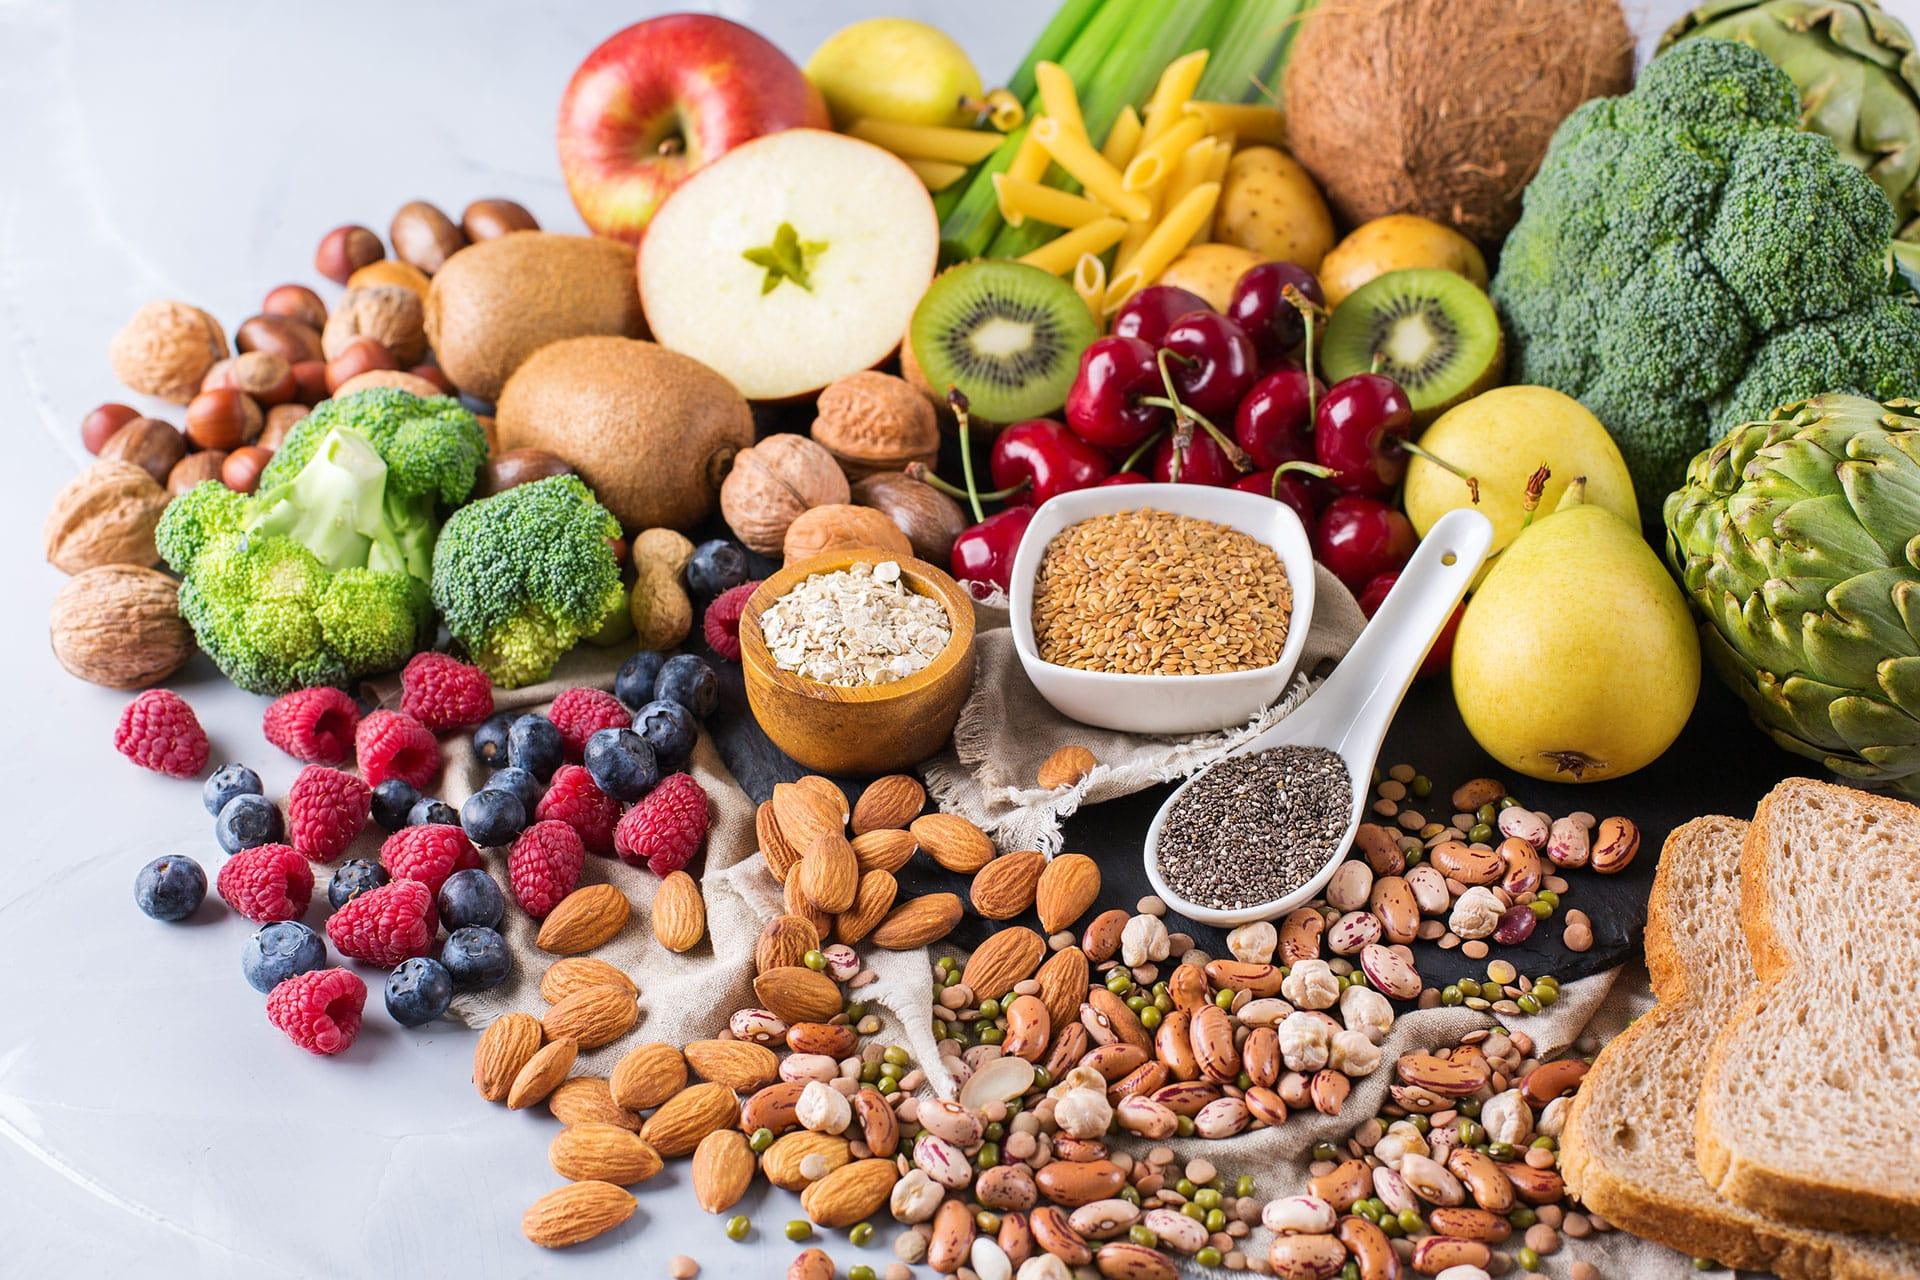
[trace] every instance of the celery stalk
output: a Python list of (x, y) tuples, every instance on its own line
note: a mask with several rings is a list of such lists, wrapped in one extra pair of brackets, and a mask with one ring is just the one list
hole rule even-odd
[(1007, 90), (1024, 103), (1035, 95), (1034, 68), (1041, 61), (1061, 61), (1104, 0), (1064, 0), (1044, 30), (1040, 34), (1006, 84)]
[(1246, 102), (1277, 96), (1280, 88), (1274, 77), (1281, 64), (1304, 11), (1311, 6), (1311, 0), (1243, 0), (1220, 31), (1213, 45), (1209, 63), (1197, 87), (1195, 97), (1205, 101)]

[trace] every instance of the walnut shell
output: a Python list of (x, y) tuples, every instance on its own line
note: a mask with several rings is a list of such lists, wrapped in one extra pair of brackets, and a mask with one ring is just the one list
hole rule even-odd
[(841, 503), (814, 507), (795, 519), (789, 527), (784, 540), (783, 553), (788, 562), (828, 551), (857, 548), (877, 548), (892, 555), (912, 556), (912, 548), (905, 534), (883, 513), (872, 508)]
[(226, 336), (219, 322), (207, 312), (185, 303), (173, 301), (155, 301), (142, 306), (111, 341), (108, 356), (116, 377), (133, 390), (183, 404), (192, 399), (212, 365), (229, 354)]
[(332, 311), (322, 334), (322, 347), (326, 360), (332, 361), (358, 338), (369, 337), (381, 343), (401, 366), (411, 366), (423, 360), (427, 350), (424, 323), (424, 308), (420, 296), (412, 290), (395, 284), (349, 288)]
[(830, 452), (808, 437), (787, 433), (770, 435), (736, 456), (721, 488), (720, 503), (723, 516), (735, 535), (751, 550), (768, 555), (780, 553), (790, 525), (808, 509), (828, 504), (846, 504), (850, 497), (849, 482)]
[(853, 486), (852, 497), (857, 504), (880, 511), (907, 536), (916, 557), (941, 565), (948, 563), (954, 542), (970, 523), (964, 511), (954, 499), (921, 480), (900, 472), (883, 471), (867, 476)]
[(117, 689), (145, 688), (160, 682), (182, 667), (195, 651), (194, 635), (179, 614), (176, 581), (157, 570), (133, 565), (113, 564), (88, 569), (71, 578), (55, 596), (49, 633), (55, 657), (68, 672), (91, 683)]
[(877, 471), (898, 470), (917, 460), (931, 466), (937, 459), (940, 441), (939, 425), (930, 403), (902, 378), (870, 370), (853, 373), (832, 383), (819, 395), (811, 436), (834, 456), (851, 481)]
[(58, 494), (43, 527), (47, 561), (68, 574), (108, 564), (155, 565), (159, 559), (154, 540), (155, 528), (169, 499), (165, 490), (141, 466), (118, 460), (99, 461), (71, 481)]

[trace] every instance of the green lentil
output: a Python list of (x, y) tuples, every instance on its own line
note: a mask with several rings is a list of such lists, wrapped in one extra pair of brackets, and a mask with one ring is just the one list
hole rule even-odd
[(855, 1224), (850, 1228), (848, 1237), (850, 1242), (857, 1247), (863, 1247), (873, 1240), (875, 1230), (871, 1223), (863, 1221)]
[(1515, 1002), (1522, 1012), (1530, 1015), (1539, 1013), (1541, 1008), (1540, 1002), (1530, 994), (1526, 994), (1519, 997)]
[(1691, 1260), (1691, 1264), (1694, 1269), (1700, 1271), (1714, 1270), (1719, 1269), (1719, 1264), (1713, 1259), (1701, 1257), (1696, 1257)]
[(1498, 1161), (1511, 1161), (1517, 1158), (1520, 1153), (1512, 1144), (1503, 1142), (1493, 1142), (1488, 1145), (1488, 1154)]
[(1530, 994), (1537, 1004), (1543, 1007), (1553, 1005), (1559, 999), (1559, 990), (1555, 987), (1542, 987), (1538, 983)]
[(1218, 1208), (1214, 1208), (1206, 1211), (1204, 1222), (1210, 1234), (1224, 1231), (1226, 1226), (1226, 1217), (1224, 1211)]
[(1458, 1123), (1456, 1130), (1461, 1146), (1472, 1147), (1478, 1145), (1483, 1135), (1483, 1129), (1472, 1119), (1462, 1118)]
[(729, 1239), (737, 1242), (745, 1239), (751, 1228), (751, 1220), (745, 1215), (734, 1215), (726, 1222), (725, 1233)]
[(1413, 1209), (1403, 1209), (1397, 1216), (1397, 1222), (1402, 1232), (1409, 1235), (1424, 1229), (1426, 1224), (1418, 1211)]
[(1134, 994), (1127, 997), (1124, 1002), (1130, 1010), (1137, 1015), (1148, 1006), (1148, 999), (1146, 995), (1140, 993), (1136, 990)]
[(1002, 1015), (1002, 1007), (998, 999), (990, 998), (981, 1002), (978, 1012), (983, 1020), (992, 1020)]
[(853, 1265), (848, 1269), (847, 1276), (848, 1280), (877, 1280), (876, 1274), (873, 1268), (869, 1265), (863, 1263)]
[(1540, 1264), (1539, 1255), (1530, 1247), (1523, 1246), (1515, 1252), (1515, 1262), (1523, 1270), (1529, 1272), (1538, 1272)]
[(1337, 1159), (1339, 1154), (1337, 1148), (1330, 1142), (1315, 1143), (1311, 1153), (1315, 1161), (1329, 1161)]
[(749, 1141), (750, 1149), (756, 1154), (762, 1154), (775, 1142), (775, 1135), (770, 1128), (763, 1127), (755, 1130), (751, 1135)]
[(1211, 1210), (1219, 1207), (1221, 1203), (1221, 1195), (1219, 1191), (1209, 1187), (1202, 1187), (1195, 1192), (1192, 1197), (1193, 1201), (1204, 1209)]
[(856, 1022), (867, 1013), (868, 1007), (865, 1001), (854, 1001), (847, 1004), (846, 1011), (850, 1022)]
[(1144, 1248), (1155, 1248), (1159, 1242), (1159, 1238), (1155, 1232), (1143, 1225), (1136, 1224), (1129, 1228), (1128, 1237), (1131, 1242)]
[(1253, 1195), (1256, 1187), (1255, 1180), (1249, 1175), (1242, 1175), (1236, 1179), (1234, 1186), (1234, 1194), (1240, 1198), (1245, 1198)]
[(1476, 1099), (1468, 1098), (1460, 1101), (1457, 1107), (1461, 1114), (1470, 1118), (1477, 1118), (1481, 1111), (1481, 1103)]
[[(1409, 1121), (1419, 1133), (1424, 1134), (1429, 1132), (1431, 1121), (1429, 1116), (1420, 1113), (1416, 1113), (1409, 1117)], [(1337, 1148), (1333, 1148), (1332, 1144), (1328, 1144), (1333, 1153), (1327, 1158), (1338, 1159), (1339, 1155)]]
[(1464, 1002), (1465, 996), (1456, 985), (1450, 984), (1441, 990), (1441, 1003), (1446, 1006), (1459, 1006)]
[(1163, 1014), (1157, 1004), (1148, 1004), (1136, 1010), (1143, 1029), (1150, 1031), (1157, 1029), (1162, 1024)]
[(1423, 799), (1432, 793), (1433, 785), (1432, 780), (1423, 774), (1417, 774), (1409, 785), (1410, 790), (1415, 797)]
[(1509, 1213), (1508, 1220), (1511, 1226), (1517, 1230), (1524, 1231), (1537, 1223), (1538, 1219), (1534, 1210), (1525, 1206), (1519, 1206)]
[(1560, 900), (1558, 892), (1550, 889), (1542, 889), (1536, 895), (1536, 899), (1547, 902), (1551, 906), (1558, 907)]
[(1224, 988), (1214, 996), (1213, 1003), (1223, 1009), (1230, 1009), (1234, 1001), (1236, 993), (1232, 988)]
[(799, 1242), (812, 1238), (813, 1230), (811, 1223), (804, 1219), (789, 1220), (784, 1229), (784, 1233), (787, 1239), (794, 1242)]
[(1340, 1280), (1361, 1280), (1357, 1262), (1349, 1259), (1343, 1266), (1339, 1274)]
[(983, 1142), (976, 1155), (975, 1160), (977, 1167), (984, 1170), (996, 1167), (1000, 1162), (1000, 1149), (998, 1144), (994, 1142)]
[(803, 964), (810, 969), (817, 971), (823, 971), (827, 965), (827, 959), (822, 951), (814, 949), (806, 952), (803, 957)]
[(992, 1211), (983, 1209), (975, 1214), (975, 1223), (979, 1230), (990, 1235), (998, 1232), (1002, 1223), (1001, 1215)]
[(1182, 1214), (1198, 1222), (1204, 1223), (1206, 1212), (1198, 1206), (1189, 1202), (1179, 1208)]
[(1104, 984), (1110, 992), (1116, 995), (1124, 994), (1133, 988), (1134, 984), (1130, 974), (1123, 969), (1117, 968), (1109, 972)]
[(1552, 916), (1554, 910), (1553, 906), (1541, 900), (1537, 899), (1528, 904), (1528, 909), (1539, 919), (1543, 920)]
[(980, 1043), (985, 1044), (997, 1045), (1002, 1043), (1005, 1037), (1005, 1030), (996, 1026), (989, 1026), (980, 1031), (978, 1037)]
[(1195, 1131), (1192, 1117), (1185, 1115), (1177, 1116), (1176, 1131), (1180, 1137), (1191, 1137)]
[(1130, 1184), (1123, 1187), (1119, 1193), (1118, 1198), (1122, 1199), (1133, 1205), (1138, 1206), (1142, 1200), (1138, 1189)]
[(1222, 1265), (1223, 1257), (1219, 1249), (1211, 1245), (1207, 1245), (1198, 1250), (1194, 1256), (1195, 1261), (1203, 1267), (1216, 1268)]
[(1053, 1082), (1050, 1072), (1045, 1067), (1036, 1067), (1034, 1073), (1034, 1083), (1033, 1087), (1037, 1090), (1044, 1090), (1050, 1088)]

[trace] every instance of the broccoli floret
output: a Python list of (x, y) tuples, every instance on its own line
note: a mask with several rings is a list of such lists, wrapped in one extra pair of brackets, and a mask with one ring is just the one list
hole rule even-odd
[(433, 556), (432, 597), (450, 632), (499, 686), (516, 687), (545, 678), (561, 655), (599, 629), (622, 599), (620, 575), (610, 542), (621, 534), (618, 522), (577, 477), (558, 476), (520, 485), (460, 509), (446, 522)]
[(1656, 521), (1663, 497), (1681, 480), (1687, 459), (1740, 421), (1763, 418), (1784, 403), (1834, 389), (1884, 395), (1920, 394), (1920, 305), (1890, 289), (1891, 206), (1870, 177), (1846, 163), (1829, 139), (1800, 131), (1794, 84), (1762, 54), (1735, 42), (1703, 37), (1683, 41), (1649, 65), (1630, 95), (1586, 103), (1564, 120), (1524, 198), (1523, 214), (1504, 247), (1491, 291), (1507, 328), (1515, 380), (1552, 386), (1582, 400), (1614, 434), (1629, 464), (1644, 514)]

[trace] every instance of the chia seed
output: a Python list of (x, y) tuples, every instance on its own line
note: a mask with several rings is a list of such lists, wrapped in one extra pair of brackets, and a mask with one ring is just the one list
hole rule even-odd
[(1337, 753), (1318, 747), (1285, 746), (1222, 760), (1195, 779), (1169, 813), (1160, 834), (1157, 855), (1161, 875), (1185, 900), (1213, 910), (1239, 910), (1276, 899), (1310, 881), (1337, 852), (1351, 813), (1352, 782), (1344, 759)]

